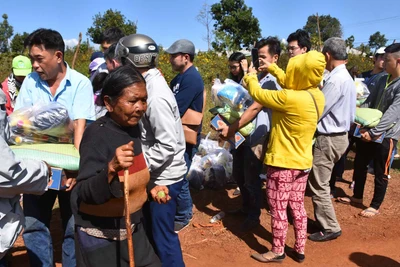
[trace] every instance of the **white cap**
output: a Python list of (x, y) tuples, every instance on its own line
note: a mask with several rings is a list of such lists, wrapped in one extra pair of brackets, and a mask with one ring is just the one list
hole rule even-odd
[(385, 54), (385, 51), (386, 47), (380, 47), (380, 48), (376, 50), (375, 55), (380, 54)]

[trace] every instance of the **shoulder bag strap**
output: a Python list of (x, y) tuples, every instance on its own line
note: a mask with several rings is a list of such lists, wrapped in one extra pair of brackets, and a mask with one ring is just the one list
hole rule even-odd
[(318, 107), (315, 99), (313, 95), (307, 90), (306, 89), (307, 94), (308, 92), (312, 98), (316, 109), (317, 115), (318, 116), (317, 120), (319, 123), (320, 117), (320, 115)]

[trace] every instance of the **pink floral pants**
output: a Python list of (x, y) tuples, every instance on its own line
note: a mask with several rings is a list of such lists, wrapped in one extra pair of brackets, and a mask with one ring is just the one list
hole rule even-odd
[(291, 209), (290, 210), (293, 218), (293, 222), (295, 233), (295, 242), (294, 249), (299, 253), (304, 253), (307, 236), (307, 215), (304, 206), (304, 196), (309, 172), (300, 170), (286, 169), (268, 166), (267, 177), (267, 197), (270, 209), (271, 215), (272, 236), (273, 236), (272, 252), (279, 254), (284, 253), (285, 241), (288, 229), (287, 206), (289, 204)]

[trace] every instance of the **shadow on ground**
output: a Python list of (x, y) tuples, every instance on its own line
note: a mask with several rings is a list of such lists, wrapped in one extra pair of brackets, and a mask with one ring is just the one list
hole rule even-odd
[(400, 267), (400, 263), (392, 259), (385, 256), (377, 255), (369, 255), (365, 253), (359, 252), (353, 252), (349, 257), (350, 260), (356, 264), (361, 267), (373, 267), (377, 266), (382, 267)]

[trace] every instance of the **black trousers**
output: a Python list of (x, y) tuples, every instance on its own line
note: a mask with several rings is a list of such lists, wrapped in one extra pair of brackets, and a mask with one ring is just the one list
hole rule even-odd
[[(129, 267), (129, 256), (127, 240), (119, 241), (115, 241), (93, 237), (81, 231), (79, 226), (75, 226), (75, 243), (76, 249), (77, 267), (109, 267), (113, 266), (118, 267)], [(135, 267), (161, 267), (161, 263), (149, 241), (143, 226), (143, 222), (136, 225), (136, 228), (132, 235), (133, 239)]]
[(243, 209), (248, 212), (247, 218), (254, 221), (259, 221), (261, 213), (262, 197), (261, 180), (259, 176), (262, 170), (263, 164), (254, 154), (250, 147), (243, 144), (233, 151), (233, 176), (240, 190), (242, 196), (243, 204)]
[(374, 181), (375, 185), (373, 198), (370, 207), (378, 210), (384, 199), (389, 180), (388, 176), (389, 174), (391, 155), (397, 143), (397, 140), (385, 138), (381, 144), (373, 142), (366, 142), (359, 140), (356, 141), (356, 155), (354, 163), (354, 167), (353, 180), (355, 181), (354, 194), (354, 198), (362, 199), (367, 175), (368, 164), (372, 159), (374, 162), (375, 179)]

